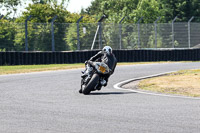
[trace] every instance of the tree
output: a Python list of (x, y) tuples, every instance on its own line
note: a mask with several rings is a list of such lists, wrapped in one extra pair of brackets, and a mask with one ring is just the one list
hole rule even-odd
[[(90, 7), (81, 12), (91, 15), (98, 15), (96, 16), (100, 17), (104, 14), (106, 14), (108, 17), (108, 19), (106, 19), (106, 22), (111, 23), (119, 23), (122, 17), (126, 16), (127, 17), (134, 12), (132, 11), (134, 10), (138, 7), (137, 6), (139, 0), (116, 0), (118, 1), (110, 0), (105, 1), (103, 0), (96, 0), (92, 2)], [(130, 22), (132, 21), (129, 19), (125, 19), (127, 20), (123, 22), (129, 21)]]
[(132, 19), (128, 21), (130, 22), (134, 22), (135, 23), (142, 17), (143, 17), (142, 22), (147, 23), (153, 23), (158, 17), (163, 15), (163, 11), (160, 8), (160, 2), (156, 0), (141, 0), (137, 5), (137, 7), (133, 10), (132, 11), (129, 15), (129, 19)]
[(1, 8), (5, 7), (6, 9), (6, 13), (7, 11), (6, 16), (8, 16), (12, 13), (14, 13), (14, 15), (17, 11), (17, 6), (21, 4), (21, 0), (1, 0), (0, 3), (0, 8)]
[[(80, 41), (80, 49), (84, 50), (85, 49), (90, 49), (94, 35), (95, 35), (96, 27), (97, 27), (96, 23), (96, 19), (94, 17), (84, 14), (86, 15), (82, 15), (83, 17), (79, 25)], [(66, 33), (65, 40), (67, 43), (71, 51), (72, 50), (76, 50), (77, 48), (77, 23), (76, 25), (77, 20), (81, 17), (81, 15), (74, 13), (67, 19), (71, 20), (69, 26), (69, 27)], [(84, 27), (86, 31), (84, 34), (83, 29)]]
[[(65, 7), (67, 7), (68, 3), (70, 0), (61, 0), (61, 2), (58, 2), (58, 0), (32, 0), (32, 1), (35, 5), (36, 3), (45, 4), (49, 4), (60, 5), (60, 6), (64, 8)], [(59, 4), (59, 3), (60, 3), (61, 4)]]
[[(68, 17), (70, 16), (70, 12), (63, 10), (62, 6), (58, 5), (43, 4), (37, 3), (39, 4), (29, 4), (29, 5), (26, 9), (28, 10), (24, 12), (21, 17), (16, 19), (17, 24), (18, 23), (24, 23), (28, 16), (32, 15), (32, 16), (29, 22), (29, 28), (28, 26), (29, 36), (28, 34), (29, 42), (29, 49), (31, 50), (46, 51), (50, 51), (51, 49), (51, 25), (50, 23), (54, 16), (58, 16), (56, 20), (55, 19), (55, 23), (64, 23), (68, 22)], [(57, 42), (55, 42), (56, 48), (57, 51), (66, 50), (68, 47), (65, 42), (63, 38), (64, 38), (66, 30), (66, 27), (63, 27), (55, 24), (54, 27), (55, 31), (54, 29), (55, 41), (57, 38)], [(16, 38), (15, 45), (20, 46), (24, 46), (24, 32), (22, 33), (17, 33)]]
[(200, 9), (199, 11), (200, 5), (199, 0), (160, 0), (161, 4), (161, 8), (164, 10), (165, 22), (171, 22), (177, 15), (178, 17), (177, 21), (183, 21), (181, 22), (185, 21), (186, 22), (193, 16), (199, 17), (200, 15), (199, 16), (200, 12)]
[[(24, 23), (27, 17), (31, 15), (33, 15), (32, 16), (29, 22), (29, 30), (28, 28), (29, 34), (29, 49), (31, 50), (46, 51), (50, 51), (51, 49), (51, 26), (50, 22), (55, 15), (59, 16), (55, 19), (54, 26), (55, 49), (57, 51), (71, 50), (75, 50), (77, 42), (77, 39), (76, 24), (70, 24), (72, 23), (76, 23), (77, 21), (81, 16), (82, 15), (71, 13), (66, 10), (60, 5), (42, 4), (38, 3), (36, 4), (31, 4), (26, 8), (27, 10), (28, 11), (24, 12), (22, 16), (15, 21), (18, 23)], [(20, 33), (19, 32), (16, 36), (18, 41), (15, 42), (15, 45), (21, 46), (23, 45), (24, 47), (24, 34)], [(97, 21), (92, 17), (87, 15), (86, 15), (85, 14), (81, 23), (93, 23)], [(81, 39), (82, 45), (83, 47), (86, 42), (84, 42), (88, 39), (83, 38), (85, 39)], [(81, 32), (80, 37), (87, 36), (87, 34), (82, 34)], [(83, 28), (83, 25), (80, 25), (80, 29)]]
[(2, 19), (1, 21), (0, 19), (0, 51), (8, 51), (17, 50), (14, 47), (14, 39), (16, 31), (15, 25), (11, 22), (7, 21), (9, 20)]
[(84, 10), (82, 8), (82, 12), (80, 13), (85, 14), (92, 15), (96, 15), (100, 13), (102, 13), (102, 11), (100, 7), (101, 3), (105, 0), (95, 0), (91, 2), (91, 6), (90, 6)]

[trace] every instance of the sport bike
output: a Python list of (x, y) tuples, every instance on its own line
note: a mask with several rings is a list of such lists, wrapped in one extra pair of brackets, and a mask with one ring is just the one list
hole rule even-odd
[(105, 75), (110, 73), (111, 71), (107, 65), (108, 64), (106, 64), (102, 62), (93, 62), (94, 66), (95, 67), (90, 66), (88, 63), (85, 65), (86, 67), (85, 71), (82, 72), (81, 81), (81, 85), (82, 93), (86, 95), (91, 93), (89, 92), (93, 91), (100, 90), (103, 85), (104, 87), (107, 83), (104, 77), (105, 77)]

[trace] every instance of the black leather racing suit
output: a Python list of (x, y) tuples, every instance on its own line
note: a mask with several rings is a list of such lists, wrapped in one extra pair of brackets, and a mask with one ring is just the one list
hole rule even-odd
[(117, 60), (114, 54), (113, 53), (109, 54), (108, 55), (105, 51), (101, 51), (97, 53), (97, 54), (90, 58), (91, 59), (87, 62), (94, 67), (93, 63), (94, 61), (97, 62), (103, 62), (108, 65), (108, 66), (111, 70), (110, 74), (105, 75), (105, 79), (107, 83), (108, 81), (108, 79), (111, 74), (113, 74), (117, 63)]

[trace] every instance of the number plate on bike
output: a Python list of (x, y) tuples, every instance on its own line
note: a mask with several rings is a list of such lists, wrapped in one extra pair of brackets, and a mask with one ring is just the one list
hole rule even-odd
[(103, 73), (105, 73), (106, 69), (105, 67), (101, 66), (99, 66), (99, 70)]

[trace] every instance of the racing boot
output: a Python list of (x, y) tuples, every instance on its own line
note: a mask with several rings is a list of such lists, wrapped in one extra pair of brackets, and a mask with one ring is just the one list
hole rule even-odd
[(79, 93), (82, 93), (82, 87), (79, 91)]
[(103, 87), (107, 86), (107, 81), (103, 79), (104, 80), (100, 80), (102, 81), (100, 82), (102, 86), (105, 86)]
[(100, 84), (96, 87), (95, 91), (96, 90), (100, 91), (102, 87)]

